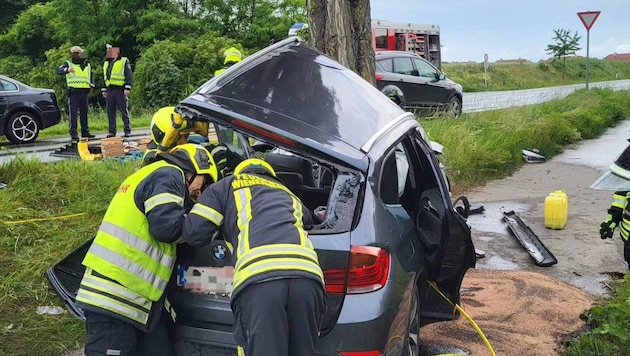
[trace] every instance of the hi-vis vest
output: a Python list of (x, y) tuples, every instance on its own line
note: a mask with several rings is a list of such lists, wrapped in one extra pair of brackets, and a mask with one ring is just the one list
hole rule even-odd
[[(167, 166), (175, 167), (163, 161), (159, 161), (154, 164), (143, 167), (129, 177), (121, 184), (110, 205), (94, 240), (83, 261), (87, 268), (76, 298), (77, 301), (123, 316), (142, 325), (146, 325), (149, 318), (152, 304), (161, 298), (169, 280), (176, 258), (176, 244), (158, 242), (149, 232), (147, 219), (144, 213), (137, 208), (133, 197), (139, 184), (156, 169)], [(183, 205), (183, 197), (163, 192), (147, 199), (144, 204), (145, 213), (161, 204), (173, 202)], [(91, 271), (95, 272), (108, 278), (100, 278)], [(180, 169), (184, 181), (184, 173)]]
[(105, 85), (108, 86), (110, 85), (123, 87), (126, 81), (125, 78), (125, 70), (127, 63), (128, 59), (125, 57), (121, 57), (121, 58), (113, 62), (110, 79), (107, 78), (107, 73), (110, 61), (105, 61), (103, 66)]
[(222, 68), (217, 70), (216, 70), (214, 74), (215, 77), (221, 74), (227, 70), (226, 68)]
[(83, 70), (79, 64), (75, 64), (68, 60), (68, 68), (73, 68), (75, 72), (68, 72), (66, 75), (66, 81), (68, 88), (90, 88), (91, 67), (89, 63), (88, 63)]
[[(271, 275), (275, 277), (303, 275), (310, 276), (324, 285), (324, 279), (314, 247), (302, 225), (303, 214), (301, 201), (287, 188), (277, 181), (252, 174), (238, 174), (233, 176), (230, 185), (236, 211), (237, 231), (229, 229), (231, 234), (237, 234), (236, 238), (229, 236), (230, 242), (236, 242), (236, 261), (233, 280), (233, 296), (248, 285), (256, 281), (265, 279)], [(286, 214), (283, 207), (289, 207), (293, 223), (269, 228), (270, 224), (253, 215), (253, 211), (267, 211), (273, 214)], [(190, 212), (208, 220), (220, 227), (224, 221), (224, 214), (197, 202)], [(264, 190), (267, 199), (253, 199)], [(269, 188), (276, 190), (276, 195), (268, 191)], [(250, 237), (250, 231), (255, 231), (257, 235)], [(288, 204), (278, 204), (282, 200)]]
[(613, 196), (612, 208), (616, 208), (622, 210), (622, 219), (619, 225), (620, 229), (621, 236), (623, 240), (628, 241), (630, 234), (630, 207), (627, 206), (628, 199), (628, 195), (622, 195), (615, 193)]

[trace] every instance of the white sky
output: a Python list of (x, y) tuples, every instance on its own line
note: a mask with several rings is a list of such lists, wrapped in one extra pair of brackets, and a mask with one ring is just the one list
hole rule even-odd
[(442, 61), (483, 61), (483, 54), (488, 53), (490, 63), (499, 59), (511, 59), (524, 58), (535, 62), (550, 57), (546, 52), (547, 45), (553, 43), (554, 29), (564, 28), (583, 37), (579, 42), (582, 49), (576, 54), (586, 56), (587, 33), (576, 12), (593, 11), (602, 11), (590, 31), (590, 58), (602, 58), (611, 53), (630, 53), (630, 0), (371, 0), (372, 18), (400, 22), (408, 22), (440, 25), (441, 30), (442, 52)]

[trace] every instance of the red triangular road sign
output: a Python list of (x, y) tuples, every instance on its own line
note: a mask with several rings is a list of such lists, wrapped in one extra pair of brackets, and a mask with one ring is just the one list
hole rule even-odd
[(601, 12), (602, 11), (590, 11), (586, 12), (578, 12), (577, 14), (588, 32), (591, 28), (597, 19)]

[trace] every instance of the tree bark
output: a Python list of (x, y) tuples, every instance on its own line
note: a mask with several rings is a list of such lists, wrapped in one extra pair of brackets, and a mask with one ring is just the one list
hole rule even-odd
[(340, 63), (354, 71), (371, 84), (375, 85), (375, 63), (371, 29), (370, 4), (369, 0), (307, 0), (310, 43), (315, 47)]

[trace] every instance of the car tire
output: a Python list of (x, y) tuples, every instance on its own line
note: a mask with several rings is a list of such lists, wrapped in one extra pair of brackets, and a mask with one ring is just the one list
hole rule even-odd
[(28, 112), (22, 111), (13, 114), (7, 121), (5, 129), (5, 134), (9, 141), (14, 144), (24, 144), (33, 142), (38, 137), (40, 130), (40, 125), (36, 116)]
[(459, 97), (454, 96), (452, 97), (451, 97), (446, 105), (446, 115), (450, 116), (451, 117), (458, 117), (461, 115), (462, 111), (462, 102), (460, 98), (459, 100)]
[(420, 316), (419, 293), (417, 285), (414, 285), (412, 293), (412, 300), (410, 304), (411, 306), (408, 319), (407, 332), (406, 332), (407, 340), (401, 356), (418, 356), (420, 353), (420, 338), (419, 334), (420, 330)]

